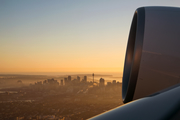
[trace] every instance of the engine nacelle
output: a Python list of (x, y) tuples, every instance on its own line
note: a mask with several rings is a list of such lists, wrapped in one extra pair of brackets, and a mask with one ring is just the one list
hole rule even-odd
[(123, 102), (126, 103), (133, 100), (147, 96), (169, 87), (179, 83), (180, 81), (180, 8), (170, 7), (143, 7), (137, 9), (134, 14), (130, 31), (126, 53), (124, 68), (122, 92)]

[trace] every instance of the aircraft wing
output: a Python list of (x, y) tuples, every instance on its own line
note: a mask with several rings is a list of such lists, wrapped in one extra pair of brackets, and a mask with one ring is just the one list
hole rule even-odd
[(179, 85), (166, 91), (161, 93), (157, 93), (151, 96), (142, 98), (126, 104), (116, 108), (89, 119), (90, 120), (179, 120), (180, 118), (180, 87)]

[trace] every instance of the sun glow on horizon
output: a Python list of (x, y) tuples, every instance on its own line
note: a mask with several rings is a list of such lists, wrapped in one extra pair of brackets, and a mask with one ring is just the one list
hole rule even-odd
[(7, 69), (6, 67), (6, 69), (2, 69), (1, 68), (0, 73), (20, 73), (25, 72), (23, 73), (28, 72), (79, 72), (77, 73), (83, 72), (81, 73), (86, 72), (91, 72), (89, 73), (98, 72), (118, 72), (122, 73), (123, 69), (124, 68), (120, 68), (120, 67), (118, 68), (43, 68), (45, 69), (41, 68), (25, 68), (27, 69), (23, 68), (11, 68)]
[[(157, 2), (141, 1), (141, 4), (136, 2), (129, 4), (128, 2), (116, 1), (103, 1), (103, 5), (100, 1), (93, 2), (93, 1), (70, 2), (66, 1), (35, 1), (1, 1), (0, 8), (0, 14), (1, 18), (0, 27), (0, 72), (49, 72), (78, 71), (122, 71), (123, 67), (129, 31), (133, 15), (135, 9), (141, 6), (152, 5)], [(166, 4), (163, 0), (164, 5), (170, 4), (172, 6), (177, 4), (167, 2)], [(157, 3), (156, 5), (161, 4), (161, 2)]]

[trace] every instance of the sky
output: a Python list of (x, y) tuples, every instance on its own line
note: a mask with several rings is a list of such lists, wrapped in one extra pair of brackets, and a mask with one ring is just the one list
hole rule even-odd
[(138, 7), (147, 6), (171, 6), (180, 7), (180, 1), (176, 0), (135, 0), (137, 1), (123, 0), (0, 0), (0, 73), (35, 72), (94, 72), (98, 71), (107, 72), (121, 72), (123, 71), (126, 48), (130, 27), (134, 12)]

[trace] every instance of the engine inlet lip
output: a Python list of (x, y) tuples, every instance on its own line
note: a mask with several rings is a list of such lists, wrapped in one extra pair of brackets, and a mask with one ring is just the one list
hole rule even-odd
[(140, 63), (142, 51), (144, 36), (145, 18), (145, 8), (143, 7), (139, 8), (135, 11), (133, 18), (129, 35), (127, 47), (125, 61), (124, 66), (122, 86), (122, 98), (124, 103), (126, 103), (132, 101), (133, 99), (134, 94), (136, 86), (138, 75)]

